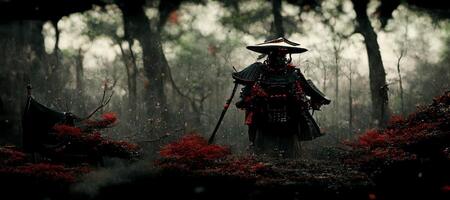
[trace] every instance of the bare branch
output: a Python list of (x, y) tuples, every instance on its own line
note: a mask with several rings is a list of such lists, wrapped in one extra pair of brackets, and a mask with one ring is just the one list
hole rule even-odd
[(167, 71), (169, 79), (170, 82), (175, 91), (181, 96), (185, 98), (190, 99), (187, 94), (185, 94), (182, 92), (181, 91), (173, 79), (172, 73), (171, 72), (170, 67), (167, 67)]
[(107, 90), (112, 90), (116, 82), (110, 87), (109, 88), (107, 84), (105, 81), (104, 88), (101, 101), (100, 100), (100, 105), (92, 112), (85, 118), (83, 120), (89, 119), (90, 118), (97, 112), (108, 104), (112, 98), (114, 91), (111, 91), (111, 93), (107, 98), (106, 96)]

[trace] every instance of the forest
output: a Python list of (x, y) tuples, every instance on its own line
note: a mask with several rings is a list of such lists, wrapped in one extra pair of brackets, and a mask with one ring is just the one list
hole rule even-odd
[[(142, 198), (231, 199), (450, 199), (450, 8), (445, 2), (436, 0), (173, 0), (58, 0), (0, 0), (0, 194), (7, 199), (134, 199)], [(279, 37), (294, 48), (305, 48), (307, 52), (289, 54), (288, 67), (293, 67), (331, 101), (318, 108), (305, 111), (320, 128), (321, 136), (307, 141), (298, 141), (299, 155), (294, 158), (272, 157), (255, 153), (248, 118), (250, 111), (238, 107), (246, 89), (235, 77), (254, 63), (267, 63), (270, 55), (253, 51), (249, 46), (257, 46)], [(237, 91), (233, 99), (229, 94)]]

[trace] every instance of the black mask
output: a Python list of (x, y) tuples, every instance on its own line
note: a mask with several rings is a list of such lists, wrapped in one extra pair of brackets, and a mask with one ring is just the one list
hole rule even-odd
[(286, 58), (286, 54), (282, 52), (276, 51), (274, 52), (270, 52), (266, 61), (266, 62), (269, 66), (269, 67), (278, 69), (283, 68), (288, 64), (288, 59)]

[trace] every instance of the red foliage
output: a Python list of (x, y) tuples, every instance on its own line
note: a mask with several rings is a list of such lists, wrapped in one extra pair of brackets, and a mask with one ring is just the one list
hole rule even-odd
[(168, 144), (161, 149), (159, 153), (162, 158), (157, 163), (160, 167), (166, 168), (187, 169), (185, 170), (194, 169), (204, 169), (212, 165), (213, 162), (218, 161), (227, 157), (231, 153), (229, 148), (218, 145), (213, 145), (209, 144), (204, 138), (195, 133), (191, 133), (184, 136), (178, 141)]
[(358, 143), (359, 146), (362, 147), (367, 148), (371, 148), (374, 146), (378, 146), (386, 142), (387, 136), (388, 135), (381, 134), (379, 130), (375, 129), (370, 129), (363, 134), (359, 136)]
[(98, 144), (105, 140), (104, 139), (99, 132), (92, 132), (83, 136), (83, 141), (88, 144)]
[[(104, 140), (98, 132), (82, 132), (80, 128), (75, 127), (67, 125), (56, 125), (52, 128), (56, 131), (56, 138), (57, 140), (62, 142), (63, 143), (68, 143), (72, 144), (69, 146), (82, 146), (83, 149), (88, 149), (92, 148), (100, 143)], [(68, 144), (64, 145), (67, 146)], [(60, 150), (61, 152), (61, 149), (57, 149)]]
[(389, 127), (404, 123), (405, 120), (404, 119), (401, 115), (395, 115), (391, 116), (391, 117), (388, 122), (388, 125)]
[[(64, 157), (65, 155), (76, 154), (84, 155), (88, 157), (108, 156), (129, 159), (136, 157), (139, 149), (137, 145), (122, 141), (111, 141), (103, 138), (96, 128), (100, 128), (109, 126), (117, 121), (117, 117), (115, 113), (106, 113), (101, 116), (102, 120), (98, 121), (88, 121), (89, 126), (83, 130), (76, 127), (65, 125), (57, 125), (52, 128), (56, 131), (56, 139), (59, 143), (59, 147), (54, 149), (53, 156)], [(90, 129), (94, 127), (95, 129)]]
[[(367, 131), (359, 137), (357, 141), (348, 144), (358, 152), (363, 152), (364, 160), (377, 159), (394, 160), (416, 159), (416, 155), (410, 152), (418, 149), (410, 148), (412, 145), (425, 144), (432, 142), (434, 146), (444, 148), (449, 145), (441, 138), (445, 138), (448, 132), (450, 117), (450, 92), (446, 92), (444, 95), (435, 98), (432, 105), (419, 107), (417, 111), (411, 114), (405, 120), (400, 116), (394, 116), (390, 119), (388, 128), (381, 130), (374, 129)], [(446, 156), (445, 151), (436, 155), (437, 156)], [(421, 156), (432, 152), (421, 152)], [(420, 151), (427, 151), (429, 150), (423, 149)]]
[(196, 134), (187, 134), (178, 141), (167, 145), (162, 148), (160, 152), (162, 158), (156, 162), (158, 166), (164, 169), (174, 169), (184, 171), (194, 171), (211, 175), (211, 173), (222, 175), (228, 175), (237, 176), (245, 178), (254, 178), (258, 176), (263, 172), (269, 171), (272, 168), (252, 157), (238, 157), (230, 156), (231, 154), (229, 148), (218, 145), (211, 145), (202, 137)]
[(139, 150), (139, 147), (135, 144), (123, 141), (114, 141), (104, 140), (99, 144), (98, 148), (103, 155), (114, 157), (127, 158), (131, 158), (137, 155)]
[(176, 159), (181, 159), (204, 160), (215, 160), (223, 158), (230, 154), (229, 148), (217, 145), (211, 145), (202, 137), (194, 133), (183, 136), (178, 142), (171, 143), (165, 146), (161, 149), (160, 154), (163, 158)]
[(59, 182), (66, 183), (71, 183), (75, 182), (75, 172), (71, 169), (66, 168), (62, 165), (53, 164), (45, 163), (39, 163), (35, 164), (29, 164), (21, 166), (13, 167), (0, 168), (0, 174), (7, 174), (10, 176), (14, 176), (20, 178), (30, 178), (41, 181)]
[(117, 114), (113, 112), (107, 112), (109, 113), (105, 113), (101, 115), (101, 118), (105, 121), (110, 122), (111, 124), (116, 122), (117, 120)]
[(446, 91), (448, 92), (445, 92), (445, 94), (434, 98), (433, 100), (433, 104), (435, 105), (439, 104), (450, 105), (450, 91)]
[(101, 115), (100, 120), (88, 120), (85, 122), (89, 127), (94, 128), (100, 129), (109, 127), (117, 123), (118, 120), (117, 115), (117, 114), (113, 112), (109, 112)]
[(440, 122), (429, 122), (413, 123), (409, 121), (403, 121), (402, 119), (398, 119), (395, 123), (396, 125), (384, 130), (372, 129), (367, 131), (359, 136), (357, 143), (350, 143), (351, 146), (362, 148), (369, 148), (369, 149), (382, 146), (406, 144), (410, 144), (415, 142), (425, 137), (431, 133), (435, 130), (439, 128)]
[(26, 154), (20, 151), (16, 150), (10, 148), (0, 147), (0, 165), (14, 165), (24, 163), (26, 160)]
[(55, 125), (53, 128), (59, 136), (65, 136), (80, 137), (81, 135), (81, 129), (79, 128), (67, 125)]

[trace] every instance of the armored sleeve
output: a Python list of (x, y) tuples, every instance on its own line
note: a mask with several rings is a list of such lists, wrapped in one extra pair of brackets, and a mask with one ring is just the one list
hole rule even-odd
[(263, 64), (260, 62), (255, 62), (242, 70), (238, 72), (233, 73), (232, 76), (236, 83), (238, 83), (244, 85), (244, 86), (241, 90), (240, 96), (240, 100), (236, 103), (236, 107), (243, 109), (248, 108), (249, 104), (249, 99), (251, 95), (251, 89), (253, 85), (257, 80), (261, 73)]
[(327, 105), (332, 101), (328, 99), (325, 94), (322, 93), (314, 84), (310, 79), (306, 79), (302, 73), (297, 68), (296, 72), (297, 70), (298, 77), (305, 91), (306, 95), (310, 96), (311, 98), (311, 103), (314, 109), (319, 109), (321, 105)]
[(239, 101), (236, 102), (236, 107), (240, 109), (243, 109), (248, 107), (248, 98), (249, 98), (251, 94), (251, 90), (252, 84), (245, 84), (243, 88), (241, 89)]

